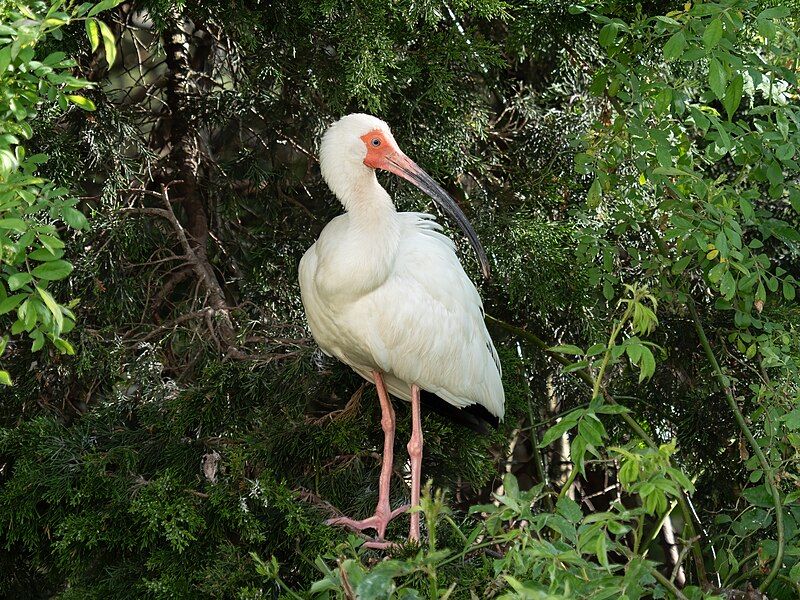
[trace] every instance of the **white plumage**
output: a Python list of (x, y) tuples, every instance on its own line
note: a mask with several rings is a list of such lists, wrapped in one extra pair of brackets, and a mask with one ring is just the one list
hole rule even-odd
[[(378, 539), (367, 543), (382, 548), (388, 522), (408, 507), (390, 508), (395, 415), (387, 392), (412, 403), (412, 435), (407, 447), (411, 465), (411, 506), (419, 505), (423, 435), (420, 416), (421, 389), (431, 392), (458, 408), (479, 404), (501, 420), (504, 414), (504, 397), (499, 359), (483, 320), (482, 301), (456, 256), (452, 241), (441, 233), (441, 227), (430, 214), (397, 212), (388, 194), (378, 182), (374, 169), (386, 169), (408, 180), (430, 195), (464, 230), (478, 255), (484, 274), (488, 276), (488, 260), (469, 222), (449, 195), (399, 149), (386, 123), (369, 115), (357, 114), (342, 118), (324, 134), (320, 151), (320, 166), (324, 178), (347, 212), (331, 221), (299, 263), (299, 277), (302, 299), (312, 334), (323, 351), (349, 365), (364, 378), (376, 384), (381, 407), (384, 442), (378, 501), (374, 515), (362, 520), (340, 517), (327, 522), (359, 530), (376, 529)], [(418, 542), (420, 534), (419, 512), (412, 512), (409, 538)]]
[(374, 169), (364, 164), (368, 149), (361, 137), (377, 129), (384, 133), (387, 142), (394, 142), (387, 124), (373, 117), (359, 114), (346, 116), (330, 128), (323, 139), (320, 155), (322, 174), (348, 212), (332, 220), (300, 261), (299, 276), (302, 299), (313, 337), (324, 352), (346, 363), (368, 381), (374, 381), (372, 371), (382, 371), (389, 393), (410, 401), (412, 382), (459, 408), (478, 403), (501, 420), (504, 414), (504, 396), (499, 359), (484, 322), (481, 298), (456, 256), (452, 241), (441, 233), (441, 227), (429, 214), (397, 212), (387, 192), (378, 183)]

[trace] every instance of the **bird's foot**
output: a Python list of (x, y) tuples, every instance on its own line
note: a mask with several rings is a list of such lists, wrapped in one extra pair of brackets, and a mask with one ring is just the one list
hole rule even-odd
[(356, 520), (346, 517), (340, 517), (326, 520), (324, 524), (334, 526), (342, 526), (358, 532), (362, 532), (367, 529), (375, 529), (378, 535), (376, 539), (367, 542), (367, 547), (374, 548), (386, 548), (392, 544), (383, 539), (388, 523), (397, 516), (407, 511), (411, 506), (407, 504), (389, 512), (378, 511), (372, 516), (362, 520)]

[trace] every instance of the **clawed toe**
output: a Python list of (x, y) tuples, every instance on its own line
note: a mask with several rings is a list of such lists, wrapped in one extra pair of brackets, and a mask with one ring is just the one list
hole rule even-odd
[(375, 539), (367, 541), (365, 545), (370, 548), (384, 549), (394, 544), (384, 541), (384, 535), (389, 522), (409, 509), (410, 505), (406, 504), (397, 508), (390, 512), (381, 512), (362, 520), (356, 520), (346, 517), (339, 517), (326, 520), (325, 524), (331, 526), (341, 526), (360, 533), (367, 529), (374, 529), (377, 535)]

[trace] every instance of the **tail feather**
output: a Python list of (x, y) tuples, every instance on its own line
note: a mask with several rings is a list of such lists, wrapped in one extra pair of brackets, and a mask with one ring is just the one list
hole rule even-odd
[(490, 413), (486, 408), (479, 404), (475, 404), (462, 408), (456, 407), (431, 392), (421, 390), (421, 405), (452, 421), (479, 433), (486, 435), (499, 427), (499, 419)]

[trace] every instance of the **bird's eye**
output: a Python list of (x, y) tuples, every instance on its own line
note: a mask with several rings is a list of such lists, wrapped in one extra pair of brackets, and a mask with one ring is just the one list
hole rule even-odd
[(373, 138), (371, 141), (372, 146), (377, 147), (379, 147), (381, 144), (381, 140), (378, 138)]

